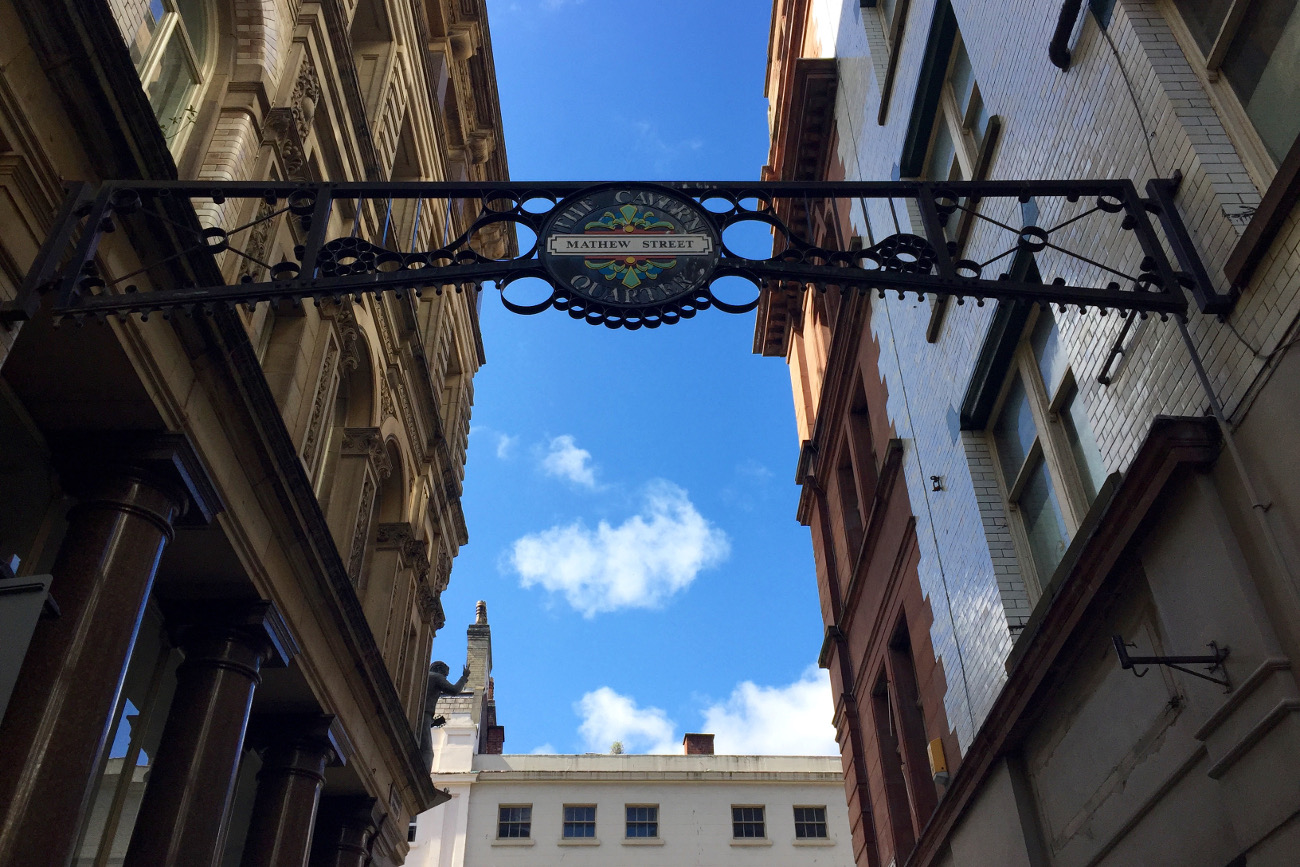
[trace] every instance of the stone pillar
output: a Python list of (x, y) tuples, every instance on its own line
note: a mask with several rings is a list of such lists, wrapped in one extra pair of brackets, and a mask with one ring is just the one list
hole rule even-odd
[(371, 838), (376, 832), (378, 825), (375, 815), (377, 799), (363, 796), (343, 796), (322, 799), (309, 861), (310, 867), (365, 867), (369, 857)]
[(53, 569), (51, 595), (62, 613), (57, 619), (43, 619), (36, 628), (0, 731), (0, 863), (13, 867), (68, 863), (94, 786), (112, 716), (163, 548), (172, 536), (172, 523), (182, 512), (188, 493), (206, 516), (215, 510), (215, 501), (183, 436), (163, 435), (113, 449), (119, 463), (104, 456), (104, 437), (97, 438), (98, 449), (74, 448), (83, 465), (64, 468), (65, 487), (83, 486), (87, 493), (68, 515), (69, 525)]
[(263, 753), (263, 764), (258, 776), (258, 788), (250, 826), (243, 853), (242, 867), (305, 867), (310, 849), (318, 803), (326, 766), (334, 762), (343, 763), (348, 749), (340, 726), (332, 715), (301, 717), (273, 717), (261, 721), (270, 734), (270, 744)]
[(260, 668), (266, 663), (286, 664), (295, 651), (278, 614), (270, 603), (260, 602), (211, 613), (181, 630), (180, 639), (186, 658), (177, 672), (177, 687), (124, 862), (127, 867), (169, 867), (182, 864), (210, 865), (220, 856), (254, 690), (260, 679)]

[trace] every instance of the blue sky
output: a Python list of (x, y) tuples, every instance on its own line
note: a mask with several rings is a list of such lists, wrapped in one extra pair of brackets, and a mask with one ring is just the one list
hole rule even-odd
[[(448, 617), (433, 650), (456, 670), (464, 657), (464, 632), (478, 599), (487, 600), (492, 627), (498, 719), (506, 728), (506, 752), (605, 750), (617, 738), (632, 752), (677, 751), (685, 731), (715, 731), (719, 752), (834, 753), (830, 691), (815, 662), (821, 635), (809, 533), (793, 519), (798, 492), (792, 481), (798, 451), (785, 363), (752, 355), (753, 314), (733, 317), (713, 310), (658, 331), (615, 332), (577, 322), (554, 310), (530, 318), (509, 314), (490, 288), (483, 299), (482, 325), (488, 364), (478, 373), (464, 499), (470, 542), (459, 555), (443, 602)], [(598, 0), (488, 0), (511, 174), (514, 180), (757, 179), (768, 148), (763, 84), (770, 6), (761, 0), (621, 2)]]

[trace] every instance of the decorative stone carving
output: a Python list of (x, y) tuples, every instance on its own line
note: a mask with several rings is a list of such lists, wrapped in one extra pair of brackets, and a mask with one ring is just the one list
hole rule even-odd
[(398, 522), (394, 523), (383, 523), (377, 526), (376, 539), (377, 546), (387, 548), (401, 548), (405, 550), (405, 546), (413, 542), (411, 524), (406, 522)]
[(318, 449), (322, 436), (322, 428), (327, 405), (332, 402), (332, 396), (335, 386), (335, 377), (340, 351), (336, 340), (331, 335), (327, 339), (326, 353), (317, 384), (310, 417), (302, 448), (302, 459), (309, 473), (314, 473)]
[(365, 548), (370, 526), (377, 487), (374, 478), (370, 473), (365, 473), (362, 494), (351, 544), (348, 565), (348, 575), (355, 585), (360, 587), (361, 570), (364, 562)]
[(482, 165), (488, 162), (496, 148), (495, 136), (488, 130), (477, 130), (469, 134), (467, 142), (470, 158), (473, 165)]
[(382, 418), (397, 417), (397, 412), (392, 390), (387, 373), (380, 378), (381, 406)]
[(310, 133), (312, 120), (320, 97), (320, 84), (310, 57), (304, 56), (288, 106), (274, 108), (268, 114), (265, 124), (264, 139), (266, 143), (274, 145), (279, 152), (287, 175), (291, 180), (306, 180), (306, 143)]
[(445, 550), (439, 551), (437, 566), (433, 576), (433, 586), (439, 592), (446, 589), (448, 585), (451, 568), (451, 558)]
[(245, 256), (240, 269), (240, 277), (255, 281), (262, 277), (266, 269), (261, 263), (266, 263), (273, 227), (279, 220), (270, 216), (276, 208), (272, 205), (262, 201), (257, 211), (254, 223), (249, 230), (249, 234), (244, 252)]
[(367, 455), (375, 472), (380, 478), (387, 479), (391, 474), (393, 467), (378, 428), (345, 428), (341, 448), (341, 454), (356, 456)]

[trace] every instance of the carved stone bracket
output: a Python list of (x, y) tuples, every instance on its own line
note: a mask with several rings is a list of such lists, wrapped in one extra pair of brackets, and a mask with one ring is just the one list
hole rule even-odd
[(376, 473), (379, 477), (386, 479), (390, 476), (393, 468), (391, 460), (388, 456), (381, 433), (378, 428), (345, 428), (341, 448), (341, 454), (355, 456), (368, 455)]
[(304, 57), (288, 106), (274, 108), (268, 113), (264, 128), (264, 142), (275, 146), (279, 152), (288, 177), (293, 180), (307, 180), (306, 165), (306, 143), (310, 133), (312, 121), (320, 95), (320, 83), (310, 57)]
[(406, 546), (414, 542), (412, 534), (413, 530), (411, 524), (407, 522), (396, 522), (378, 524), (376, 535), (376, 541), (377, 547), (389, 549), (400, 548), (405, 552)]
[(433, 573), (433, 586), (436, 591), (440, 592), (448, 586), (451, 567), (451, 558), (445, 550), (441, 550), (439, 554), (436, 568)]

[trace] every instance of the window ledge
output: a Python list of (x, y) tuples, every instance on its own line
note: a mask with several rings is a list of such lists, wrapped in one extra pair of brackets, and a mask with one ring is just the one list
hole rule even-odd
[(662, 838), (658, 837), (652, 838), (624, 838), (621, 845), (628, 846), (663, 846), (665, 842)]
[(535, 845), (535, 840), (531, 838), (498, 838), (491, 841), (491, 846), (498, 847), (530, 847)]
[(600, 839), (595, 837), (585, 838), (576, 837), (566, 838), (561, 837), (557, 842), (558, 846), (596, 846), (600, 845)]
[(773, 845), (773, 841), (768, 838), (744, 838), (738, 839), (732, 838), (730, 845), (734, 847), (769, 847)]
[(791, 843), (797, 847), (834, 847), (837, 843), (835, 838), (795, 838)]

